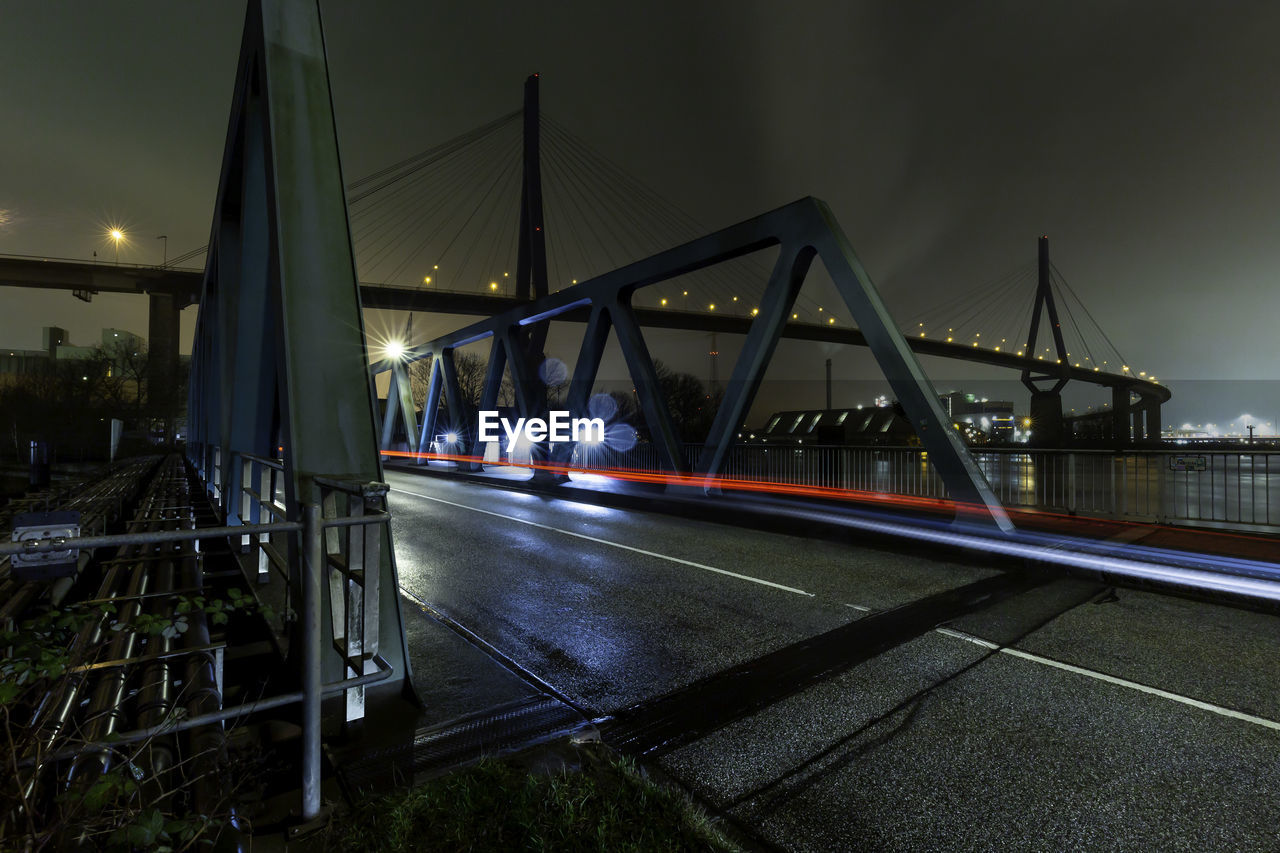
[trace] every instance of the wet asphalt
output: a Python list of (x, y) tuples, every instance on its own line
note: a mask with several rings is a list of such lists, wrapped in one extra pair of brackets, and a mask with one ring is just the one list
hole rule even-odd
[[(849, 654), (851, 664), (726, 724), (645, 757), (767, 842), (789, 850), (1280, 850), (1280, 623), (1278, 617), (1122, 588), (1114, 598), (1086, 581), (1050, 579), (977, 609), (941, 615), (945, 633), (931, 630), (872, 655)], [(539, 680), (591, 716), (607, 720), (662, 697), (701, 696), (727, 671), (751, 673), (751, 663), (826, 635), (844, 643), (841, 626), (911, 604), (1000, 574), (972, 558), (950, 562), (899, 550), (815, 540), (673, 516), (612, 509), (446, 479), (388, 471), (395, 543), (416, 685), (433, 715), (442, 720), (537, 693)], [(508, 661), (503, 667), (423, 611), (423, 606), (474, 633)], [(1027, 653), (1019, 657), (989, 648), (993, 642)]]

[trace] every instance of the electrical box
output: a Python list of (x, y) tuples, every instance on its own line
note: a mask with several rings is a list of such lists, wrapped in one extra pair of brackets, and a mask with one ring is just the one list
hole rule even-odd
[[(55, 511), (18, 514), (13, 518), (12, 541), (16, 543), (55, 539), (74, 539), (80, 535), (81, 512), (76, 511)], [(11, 555), (11, 577), (21, 581), (40, 581), (72, 576), (76, 573), (79, 550), (73, 546), (62, 549)]]

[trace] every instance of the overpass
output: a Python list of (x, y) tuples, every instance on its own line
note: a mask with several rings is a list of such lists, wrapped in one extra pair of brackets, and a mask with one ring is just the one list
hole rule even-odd
[[(97, 293), (135, 294), (149, 297), (148, 335), (153, 359), (176, 370), (179, 311), (198, 302), (204, 270), (125, 264), (91, 263), (69, 259), (30, 256), (0, 255), (0, 286), (68, 290), (83, 299)], [(1135, 417), (1134, 436), (1159, 441), (1161, 428), (1160, 405), (1172, 397), (1167, 387), (1131, 374), (1047, 361), (1011, 352), (931, 338), (907, 336), (906, 344), (917, 354), (1021, 371), (1030, 371), (1112, 390), (1111, 410), (1105, 416), (1114, 435), (1130, 434), (1125, 418)], [(363, 308), (465, 316), (491, 317), (514, 309), (525, 303), (517, 298), (481, 292), (361, 282), (360, 295)], [(751, 317), (638, 306), (634, 311), (641, 327), (748, 336), (753, 321)], [(867, 347), (867, 337), (857, 328), (787, 321), (781, 335), (788, 339)], [(556, 315), (561, 321), (586, 323), (589, 318), (588, 308), (575, 308)]]

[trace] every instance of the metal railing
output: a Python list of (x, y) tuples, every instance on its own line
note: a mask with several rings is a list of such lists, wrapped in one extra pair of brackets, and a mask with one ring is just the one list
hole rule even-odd
[[(239, 452), (234, 456), (241, 472), (237, 511), (246, 531), (239, 536), (240, 551), (251, 556), (247, 574), (256, 574), (262, 596), (273, 586), (273, 579), (280, 579), (273, 601), (281, 606), (284, 622), (277, 635), (282, 646), (287, 648), (299, 596), (305, 601), (309, 585), (316, 577), (328, 590), (334, 651), (339, 655), (348, 680), (377, 672), (378, 637), (381, 534), (369, 526), (387, 523), (389, 516), (385, 508), (386, 484), (320, 477), (312, 478), (319, 492), (316, 520), (308, 522), (309, 503), (300, 507), (301, 521), (289, 521), (283, 461)], [(289, 558), (289, 543), (280, 536), (279, 522), (287, 522), (304, 535), (297, 545), (306, 576)], [(346, 693), (346, 722), (351, 722), (364, 717), (364, 690), (357, 684)], [(312, 559), (312, 547), (319, 547), (319, 555)], [(303, 616), (304, 635), (309, 616)]]
[[(166, 544), (226, 536), (251, 549), (268, 550), (271, 536), (301, 534), (299, 551), (303, 564), (290, 571), (295, 562), (286, 561), (283, 573), (288, 587), (300, 590), (304, 641), (302, 690), (184, 718), (174, 714), (153, 725), (113, 735), (111, 743), (130, 742), (220, 722), (288, 704), (302, 703), (304, 736), (303, 775), (303, 817), (314, 818), (320, 811), (320, 702), (325, 695), (345, 694), (348, 721), (363, 717), (365, 685), (388, 679), (393, 669), (378, 653), (378, 566), (381, 536), (367, 534), (367, 527), (388, 522), (385, 506), (386, 485), (317, 478), (321, 502), (303, 505), (300, 520), (279, 520), (206, 528), (142, 531), (119, 534), (28, 540), (18, 543), (0, 543), (0, 556), (70, 549)], [(327, 683), (322, 682), (323, 587), (328, 581), (335, 649), (342, 658), (344, 678)], [(240, 508), (262, 518), (264, 505), (278, 505), (276, 485), (264, 493), (245, 487)], [(241, 455), (246, 468), (256, 475), (262, 470), (275, 471), (264, 482), (277, 484), (281, 469), (279, 461)], [(68, 756), (108, 747), (106, 741), (79, 744)], [(245, 483), (263, 483), (263, 476), (246, 477)], [(131, 659), (113, 664), (138, 664), (143, 658)], [(285, 608), (286, 622), (295, 615)]]
[[(1098, 517), (1171, 523), (1208, 524), (1245, 529), (1280, 527), (1280, 451), (1194, 450), (1190, 453), (1161, 450), (1059, 450), (996, 448), (973, 450), (973, 456), (1001, 502), (1008, 507), (1067, 512)], [(923, 449), (912, 447), (851, 447), (780, 445), (739, 445), (730, 450), (720, 475), (729, 479), (930, 498), (947, 498), (946, 490)], [(655, 448), (641, 442), (626, 452), (601, 446), (576, 448), (570, 462), (576, 469), (661, 471)], [(684, 463), (692, 468), (702, 451), (702, 445), (684, 445)]]

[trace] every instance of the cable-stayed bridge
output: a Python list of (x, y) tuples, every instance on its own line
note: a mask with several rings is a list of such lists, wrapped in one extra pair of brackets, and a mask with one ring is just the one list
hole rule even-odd
[[(364, 308), (490, 317), (512, 310), (534, 297), (557, 292), (689, 240), (710, 230), (636, 179), (539, 108), (537, 75), (527, 81), (525, 107), (355, 181), (345, 188)], [(1010, 369), (1054, 385), (1037, 391), (1033, 409), (1038, 441), (1050, 446), (1065, 440), (1059, 391), (1066, 380), (1112, 389), (1104, 434), (1116, 447), (1160, 438), (1160, 406), (1171, 394), (1146, 371), (1131, 367), (1056, 266), (1048, 262), (1046, 237), (1040, 239), (1043, 258), (933, 305), (913, 300), (894, 319), (915, 353)], [(159, 361), (176, 359), (176, 313), (198, 299), (200, 271), (181, 266), (204, 257), (203, 247), (180, 255), (162, 268), (16, 256), (0, 257), (0, 286), (61, 287), (89, 300), (97, 292), (146, 293), (150, 298), (150, 330)], [(746, 336), (758, 312), (770, 262), (761, 253), (676, 277), (636, 293), (630, 304), (641, 326)], [(865, 347), (866, 339), (848, 314), (824, 303), (835, 297), (829, 287), (813, 286), (798, 294), (783, 330), (785, 338)], [(530, 229), (524, 210), (531, 198), (538, 204), (541, 224)], [(585, 310), (558, 314), (559, 321), (587, 322)], [(1042, 314), (1048, 314), (1042, 333), (1036, 333)]]

